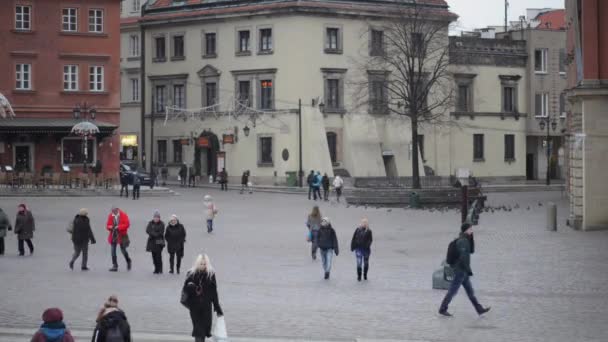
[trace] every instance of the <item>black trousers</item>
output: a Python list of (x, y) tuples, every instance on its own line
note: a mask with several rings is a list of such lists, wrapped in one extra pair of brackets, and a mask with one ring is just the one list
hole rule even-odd
[(5, 246), (4, 237), (0, 237), (0, 255), (3, 255), (5, 251)]
[[(181, 266), (181, 262), (183, 257), (183, 250), (180, 254), (180, 252), (175, 253), (169, 253), (170, 259), (170, 270), (173, 271), (174, 269), (175, 261), (177, 261), (176, 265), (177, 267), (177, 271), (179, 272)], [(177, 260), (175, 260), (175, 258), (177, 255)]]
[(195, 337), (195, 342), (205, 342), (205, 337)]
[(315, 187), (313, 189), (313, 196), (314, 200), (317, 200), (317, 196), (318, 197), (320, 201), (322, 199), (320, 189), (321, 188)]
[(308, 197), (309, 201), (311, 199), (311, 195), (312, 195), (314, 191), (312, 186), (309, 186), (308, 191)]
[(140, 185), (134, 185), (133, 188), (133, 199), (139, 199), (140, 195)]
[(342, 188), (337, 188), (335, 189), (336, 191), (337, 200), (339, 203), (340, 199), (342, 192)]
[(324, 188), (323, 190), (324, 200), (327, 201), (329, 200), (329, 191), (328, 187), (327, 189)]
[(221, 190), (227, 191), (228, 190), (227, 185), (228, 183), (226, 181), (222, 181), (220, 184), (221, 186)]
[(32, 243), (31, 239), (18, 239), (18, 245), (19, 255), (24, 255), (25, 251), (24, 250), (24, 240), (27, 244), (31, 255), (33, 253), (34, 249), (33, 243)]
[(152, 252), (152, 256), (154, 267), (154, 273), (162, 273), (162, 251), (157, 251), (159, 252)]
[(125, 192), (125, 197), (127, 197), (128, 199), (129, 193), (128, 188), (128, 184), (123, 184), (121, 183), (120, 197), (122, 197), (123, 193), (123, 189)]
[(196, 186), (195, 182), (196, 180), (195, 175), (190, 175), (188, 182), (188, 186), (196, 187), (194, 186)]
[(80, 255), (82, 252), (82, 261), (81, 268), (85, 268), (87, 267), (88, 255), (88, 244), (84, 244), (80, 245), (74, 244), (74, 252), (73, 256), (71, 260), (71, 264), (73, 264), (77, 259)]

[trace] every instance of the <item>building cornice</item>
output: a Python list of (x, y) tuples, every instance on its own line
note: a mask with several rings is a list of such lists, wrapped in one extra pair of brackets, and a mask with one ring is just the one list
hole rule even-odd
[(112, 57), (109, 55), (85, 54), (71, 53), (59, 53), (58, 55), (60, 59), (75, 59), (96, 60), (108, 60)]
[(234, 75), (245, 75), (266, 74), (273, 74), (277, 72), (277, 68), (269, 68), (267, 69), (255, 69), (239, 70), (235, 70), (229, 71)]
[(188, 73), (183, 73), (182, 74), (178, 74), (158, 75), (149, 75), (148, 78), (150, 80), (161, 80), (180, 79), (187, 79), (189, 75)]

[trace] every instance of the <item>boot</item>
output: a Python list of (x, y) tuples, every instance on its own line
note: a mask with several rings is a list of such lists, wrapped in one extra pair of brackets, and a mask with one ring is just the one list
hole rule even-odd
[(127, 262), (127, 270), (130, 271), (132, 267), (132, 264), (131, 259), (128, 259)]
[(112, 257), (112, 259), (113, 267), (108, 270), (111, 272), (117, 272), (118, 270), (117, 257)]
[(357, 280), (360, 281), (361, 281), (362, 269), (359, 267), (357, 267)]
[(329, 279), (330, 275), (330, 273), (329, 272), (325, 272), (324, 279), (327, 279), (325, 280)]
[(364, 268), (364, 280), (367, 280), (368, 278), (367, 276), (369, 268), (369, 265), (365, 265)]
[(179, 257), (178, 257), (177, 262), (177, 274), (180, 274), (181, 258)]

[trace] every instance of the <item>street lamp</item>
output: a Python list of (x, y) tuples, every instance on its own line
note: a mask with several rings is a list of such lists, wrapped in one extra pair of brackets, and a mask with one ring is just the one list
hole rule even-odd
[(539, 125), (541, 131), (544, 131), (546, 127), (546, 142), (547, 146), (546, 147), (547, 160), (546, 181), (546, 185), (550, 185), (550, 170), (551, 162), (550, 164), (551, 155), (550, 136), (551, 138), (550, 131), (551, 128), (555, 132), (557, 125), (557, 121), (549, 116), (540, 118)]
[(71, 130), (72, 133), (83, 137), (83, 152), (84, 156), (83, 167), (83, 172), (87, 172), (87, 166), (88, 152), (87, 139), (89, 135), (94, 135), (99, 133), (99, 128), (93, 123), (89, 121), (89, 117), (91, 120), (95, 120), (96, 114), (96, 110), (93, 106), (89, 106), (85, 101), (84, 105), (78, 104), (74, 107), (73, 112), (74, 119), (82, 119), (82, 121), (74, 125)]
[(248, 137), (250, 132), (250, 128), (246, 125), (243, 129), (244, 134), (247, 138)]

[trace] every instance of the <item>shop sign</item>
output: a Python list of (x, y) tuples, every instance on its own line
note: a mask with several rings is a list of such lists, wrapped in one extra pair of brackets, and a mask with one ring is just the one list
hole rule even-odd
[(210, 147), (210, 144), (209, 137), (199, 137), (198, 140), (198, 146), (203, 147)]
[(132, 146), (138, 146), (137, 139), (137, 135), (121, 135), (120, 139), (121, 143), (121, 146), (127, 146), (125, 147)]
[(234, 144), (234, 134), (224, 134), (223, 137), (223, 144)]

